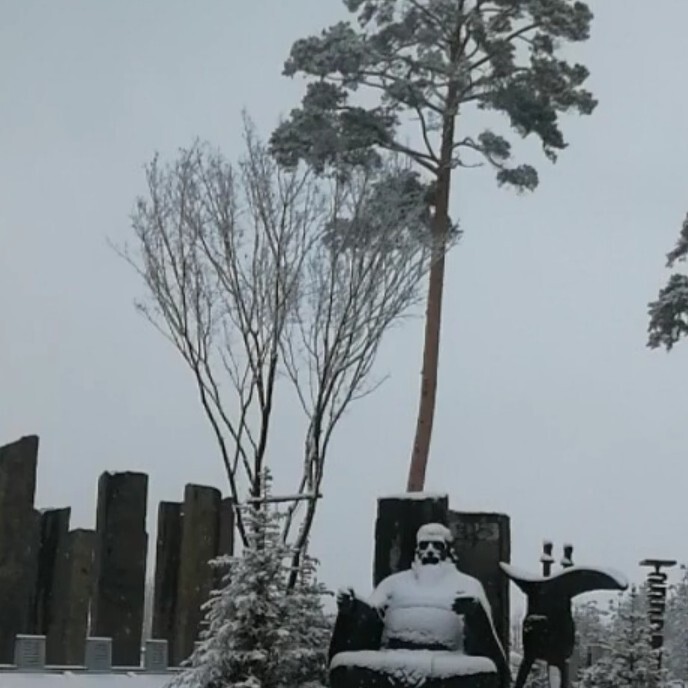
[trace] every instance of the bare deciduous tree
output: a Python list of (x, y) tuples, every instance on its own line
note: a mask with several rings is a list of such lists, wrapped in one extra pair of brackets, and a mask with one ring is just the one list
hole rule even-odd
[[(245, 129), (246, 153), (235, 167), (203, 143), (181, 151), (176, 161), (164, 166), (156, 157), (147, 168), (147, 196), (138, 199), (132, 219), (137, 242), (121, 251), (143, 279), (147, 296), (137, 307), (175, 346), (193, 373), (203, 409), (214, 433), (235, 504), (261, 497), (260, 478), (274, 440), (271, 425), (278, 386), (288, 383), (295, 392), (306, 417), (301, 474), (285, 526), (284, 539), (293, 542), (297, 558), (306, 547), (322, 482), (326, 456), (333, 432), (350, 403), (376, 388), (371, 372), (383, 335), (417, 301), (419, 286), (429, 266), (430, 247), (429, 214), (423, 195), (424, 189), (414, 173), (390, 157), (381, 167), (320, 179), (303, 168), (287, 172), (278, 167), (248, 122)], [(236, 510), (239, 536), (246, 541), (240, 508)]]

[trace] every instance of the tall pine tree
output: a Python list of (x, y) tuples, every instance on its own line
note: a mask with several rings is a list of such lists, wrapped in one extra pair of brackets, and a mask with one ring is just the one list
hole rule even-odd
[[(293, 551), (282, 541), (281, 528), (283, 514), (265, 502), (246, 509), (245, 520), (248, 544), (240, 557), (221, 557), (213, 563), (223, 571), (222, 586), (212, 594), (205, 606), (205, 621), (200, 644), (189, 659), (188, 666), (172, 684), (192, 688), (290, 688), (325, 683), (327, 668), (327, 651), (331, 627), (322, 606), (323, 587), (315, 580), (316, 562), (307, 556), (302, 558), (297, 573), (297, 584), (290, 589), (288, 585)], [(269, 496), (269, 489), (263, 489), (264, 496)]]
[[(567, 146), (560, 124), (561, 116), (570, 113), (591, 114), (597, 102), (584, 86), (589, 72), (583, 65), (567, 60), (566, 45), (587, 40), (593, 13), (581, 0), (343, 0), (354, 21), (342, 21), (293, 44), (284, 73), (309, 79), (299, 108), (293, 109), (271, 138), (272, 148), (281, 164), (294, 167), (302, 160), (320, 172), (332, 165), (369, 165), (379, 162), (381, 150), (404, 154), (424, 174), (432, 216), (433, 260), (429, 276), (419, 412), (408, 480), (408, 491), (423, 490), (431, 440), (438, 378), (439, 351), (446, 251), (454, 234), (449, 209), (453, 171), (485, 163), (494, 169), (499, 183), (530, 191), (538, 185), (536, 168), (513, 159), (512, 138), (531, 137), (540, 142), (545, 155), (552, 160)], [(485, 128), (490, 111), (504, 117), (490, 118), (497, 128)], [(415, 128), (415, 140), (408, 141), (408, 123)], [(477, 110), (480, 117), (465, 117), (466, 113)]]

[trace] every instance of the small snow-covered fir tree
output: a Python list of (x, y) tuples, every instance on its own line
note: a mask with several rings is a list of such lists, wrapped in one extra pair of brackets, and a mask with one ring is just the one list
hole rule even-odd
[[(326, 660), (330, 628), (320, 601), (325, 590), (315, 580), (316, 562), (307, 556), (302, 557), (295, 586), (288, 588), (288, 581), (293, 551), (282, 539), (282, 514), (266, 502), (245, 510), (245, 521), (248, 543), (240, 557), (221, 557), (213, 563), (223, 571), (222, 586), (212, 593), (204, 607), (205, 620), (200, 643), (188, 661), (188, 667), (173, 681), (173, 685), (191, 688), (287, 688), (323, 683), (326, 675)], [(264, 494), (269, 495), (270, 477), (266, 475)]]
[(667, 602), (664, 634), (665, 638), (664, 647), (664, 664), (671, 679), (681, 681), (688, 682), (688, 567), (682, 566), (682, 579), (670, 589)]
[(660, 688), (664, 683), (664, 672), (659, 669), (658, 654), (651, 646), (651, 631), (647, 611), (646, 596), (633, 589), (629, 594), (622, 597), (617, 606), (605, 636), (601, 641), (602, 655), (596, 663), (582, 672), (579, 684), (580, 688)]

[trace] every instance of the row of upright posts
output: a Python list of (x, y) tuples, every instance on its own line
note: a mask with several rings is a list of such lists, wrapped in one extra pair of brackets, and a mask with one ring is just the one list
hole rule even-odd
[[(111, 639), (112, 665), (139, 667), (141, 660), (149, 540), (146, 525), (148, 494), (148, 475), (137, 472), (103, 473), (98, 481), (96, 529), (70, 529), (70, 508), (37, 510), (34, 505), (39, 438), (32, 435), (0, 448), (0, 664), (12, 664), (15, 658), (15, 639), (19, 636), (44, 636), (46, 662), (51, 665), (83, 666), (88, 637)], [(155, 556), (153, 615), (153, 638), (165, 641), (170, 665), (178, 665), (192, 653), (202, 617), (201, 608), (215, 582), (208, 560), (233, 551), (233, 505), (215, 488), (187, 484), (182, 502), (161, 502), (158, 512), (158, 528)]]

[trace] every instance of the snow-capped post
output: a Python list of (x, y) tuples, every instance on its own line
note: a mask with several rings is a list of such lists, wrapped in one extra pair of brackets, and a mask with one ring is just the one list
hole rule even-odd
[(367, 601), (358, 598), (353, 590), (341, 590), (337, 598), (339, 611), (330, 649), (330, 685), (334, 688), (353, 688), (364, 685), (370, 688), (383, 688), (391, 684), (405, 688), (420, 685), (430, 688), (497, 688), (509, 675), (507, 657), (496, 633), (487, 596), (481, 582), (459, 570), (454, 559), (453, 537), (449, 528), (441, 523), (426, 523), (416, 530), (414, 553), (411, 565), (384, 578)]
[(540, 558), (540, 560), (542, 567), (542, 575), (546, 577), (550, 576), (552, 566), (554, 562), (553, 551), (553, 543), (550, 541), (543, 541), (543, 552)]
[(416, 545), (416, 533), (423, 524), (434, 522), (447, 524), (449, 511), (448, 506), (448, 496), (444, 494), (418, 493), (403, 494), (379, 498), (375, 531), (375, 548), (373, 574), (373, 584), (378, 585), (383, 579), (396, 572), (407, 569), (414, 560)]
[(524, 688), (534, 663), (538, 660), (547, 662), (550, 688), (568, 688), (570, 684), (569, 675), (569, 662), (575, 646), (575, 627), (572, 610), (572, 599), (582, 593), (603, 590), (625, 590), (628, 586), (626, 579), (615, 571), (577, 566), (566, 567), (553, 574), (541, 576), (522, 571), (504, 562), (502, 568), (506, 575), (520, 588), (527, 598), (527, 609), (523, 624), (523, 658), (519, 669), (514, 688)]
[(670, 568), (676, 565), (676, 560), (656, 559), (645, 559), (640, 562), (640, 566), (652, 568), (647, 577), (648, 593), (648, 612), (649, 622), (652, 630), (651, 639), (652, 647), (657, 653), (658, 669), (662, 668), (662, 652), (664, 636), (663, 630), (666, 604), (667, 582), (667, 574), (661, 569)]
[(560, 561), (562, 568), (569, 568), (574, 565), (573, 560), (573, 545), (569, 544), (565, 544), (563, 548), (563, 556), (561, 562)]

